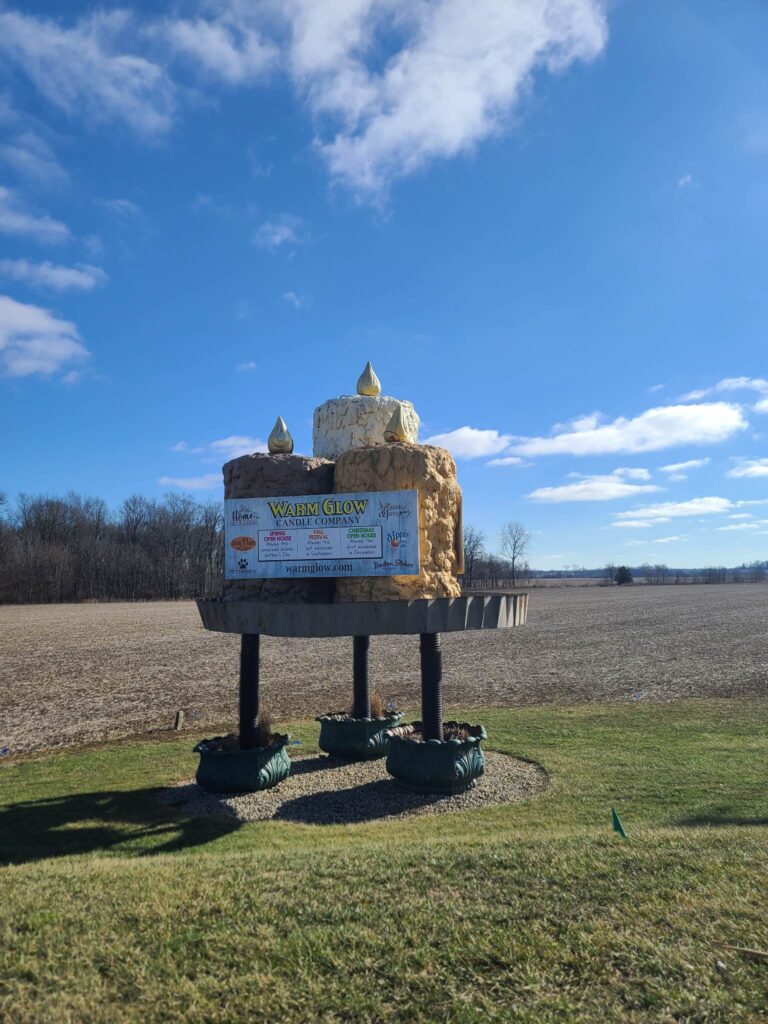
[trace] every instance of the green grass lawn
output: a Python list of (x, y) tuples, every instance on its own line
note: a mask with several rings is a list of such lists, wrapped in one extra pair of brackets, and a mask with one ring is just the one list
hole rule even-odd
[[(713, 948), (714, 939), (768, 950), (768, 701), (705, 701), (469, 712), (488, 727), (490, 748), (535, 759), (551, 773), (547, 793), (527, 803), (432, 818), (320, 827), (273, 821), (246, 825), (188, 818), (156, 804), (153, 788), (194, 774), (191, 734), (170, 741), (138, 742), (7, 765), (0, 772), (0, 1022), (125, 1022), (339, 1021), (701, 1022), (768, 1021), (768, 967)], [(314, 750), (315, 724), (293, 724), (306, 752)], [(625, 842), (610, 829), (610, 806), (617, 806), (629, 836)]]

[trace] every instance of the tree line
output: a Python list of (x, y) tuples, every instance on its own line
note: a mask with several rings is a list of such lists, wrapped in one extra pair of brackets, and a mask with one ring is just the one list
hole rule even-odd
[[(114, 511), (101, 499), (70, 493), (63, 497), (21, 494), (13, 508), (0, 492), (0, 603), (44, 603), (122, 600), (174, 600), (216, 595), (221, 587), (224, 563), (223, 508), (219, 501), (200, 502), (185, 494), (169, 494), (160, 500), (132, 494)], [(498, 554), (487, 551), (485, 533), (466, 523), (464, 530), (465, 571), (462, 584), (466, 590), (495, 589), (528, 585), (533, 579), (553, 574), (531, 569), (526, 558), (531, 536), (521, 523), (513, 521), (503, 526), (498, 539)], [(671, 569), (662, 564), (645, 564), (632, 569), (635, 580), (653, 584), (690, 583), (761, 582), (768, 580), (768, 562), (756, 562), (736, 568), (710, 567), (693, 570)], [(608, 563), (603, 570), (577, 569), (559, 575), (602, 577), (607, 584), (615, 583), (618, 567)]]
[(158, 501), (134, 494), (111, 512), (103, 500), (71, 493), (63, 497), (20, 495), (13, 509), (0, 493), (0, 603), (34, 603), (121, 600), (181, 599), (215, 594), (220, 587), (223, 571), (223, 511), (220, 501), (197, 502), (191, 496), (170, 494)]

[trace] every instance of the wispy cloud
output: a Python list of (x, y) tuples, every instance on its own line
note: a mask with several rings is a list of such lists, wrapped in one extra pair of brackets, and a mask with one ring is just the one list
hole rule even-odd
[(236, 365), (236, 370), (239, 372), (250, 372), (254, 371), (258, 368), (258, 364), (254, 361), (246, 361), (240, 363)]
[(113, 198), (97, 200), (98, 205), (120, 217), (129, 218), (143, 219), (145, 216), (139, 205), (133, 201), (126, 198), (119, 197)]
[(505, 457), (494, 458), (488, 461), (487, 465), (491, 467), (524, 467), (532, 465), (519, 456), (503, 456)]
[(252, 12), (257, 9), (254, 5), (233, 5), (229, 8), (224, 4), (218, 17), (212, 20), (200, 19), (167, 19), (159, 24), (155, 32), (164, 36), (173, 51), (191, 61), (211, 77), (219, 79), (232, 86), (251, 84), (259, 80), (277, 62), (279, 51), (277, 46), (263, 36), (259, 26), (255, 24)]
[(694, 181), (693, 174), (687, 173), (679, 178), (677, 184), (679, 188), (687, 188), (693, 185)]
[(709, 388), (694, 390), (680, 397), (680, 401), (697, 401), (714, 394), (730, 393), (738, 391), (752, 391), (764, 395), (768, 395), (768, 380), (757, 377), (740, 376), (724, 378)]
[(719, 532), (731, 532), (733, 531), (756, 530), (760, 529), (761, 523), (757, 522), (742, 522), (738, 523), (733, 523), (715, 528)]
[(723, 497), (702, 497), (679, 502), (666, 502), (654, 505), (640, 507), (632, 510), (615, 513), (617, 521), (632, 521), (650, 520), (659, 521), (674, 518), (697, 516), (725, 513), (730, 511), (739, 504)]
[(141, 47), (132, 16), (127, 10), (89, 12), (69, 27), (49, 19), (7, 10), (0, 11), (0, 52), (8, 65), (23, 73), (47, 101), (69, 115), (83, 117), (91, 123), (118, 122), (145, 136), (157, 136), (171, 128), (174, 107), (174, 87), (163, 65), (136, 51)]
[(53, 244), (68, 241), (71, 232), (65, 224), (46, 215), (40, 215), (30, 212), (14, 192), (4, 186), (0, 186), (0, 233), (30, 238), (43, 244)]
[(305, 301), (303, 297), (292, 291), (283, 293), (282, 298), (298, 309), (302, 308), (305, 304)]
[(726, 476), (733, 478), (757, 478), (768, 477), (768, 458), (748, 458), (744, 457), (737, 460), (737, 464), (727, 471)]
[(194, 445), (181, 441), (174, 445), (172, 451), (203, 456), (209, 460), (221, 458), (229, 459), (254, 452), (263, 452), (267, 450), (266, 442), (259, 438), (245, 435), (231, 435), (227, 437)]
[(518, 440), (509, 448), (513, 453), (526, 456), (565, 455), (579, 456), (624, 453), (639, 453), (660, 450), (685, 444), (697, 445), (722, 442), (748, 426), (740, 407), (722, 401), (695, 405), (677, 405), (652, 408), (631, 419), (621, 417), (608, 424), (592, 424), (558, 433), (550, 437), (535, 437)]
[(657, 492), (663, 489), (656, 485), (644, 483), (632, 483), (627, 481), (639, 472), (647, 474), (647, 470), (635, 470), (619, 469), (610, 474), (586, 476), (567, 484), (538, 488), (526, 496), (535, 501), (552, 503), (606, 501), (629, 497), (639, 494)]
[(436, 434), (426, 439), (424, 443), (447, 448), (455, 458), (476, 458), (493, 455), (502, 452), (507, 449), (511, 440), (511, 435), (502, 434), (492, 429), (479, 429), (468, 426), (464, 426), (449, 432)]
[(253, 235), (252, 240), (257, 247), (273, 251), (283, 246), (295, 246), (303, 243), (305, 239), (302, 219), (286, 212), (275, 216), (262, 223)]
[(34, 130), (26, 128), (11, 134), (6, 142), (0, 144), (0, 160), (13, 170), (17, 176), (26, 183), (32, 183), (49, 185), (67, 181), (68, 174), (59, 161), (52, 147)]
[(692, 459), (659, 467), (660, 471), (668, 474), (669, 481), (679, 481), (687, 479), (687, 475), (689, 471), (703, 467), (710, 462), (710, 458), (703, 458), (701, 459)]
[(73, 266), (65, 266), (53, 264), (47, 261), (40, 263), (33, 263), (23, 259), (14, 260), (8, 259), (0, 259), (0, 275), (33, 287), (63, 291), (71, 290), (78, 291), (90, 291), (97, 287), (106, 283), (108, 276), (104, 271), (97, 267), (86, 264), (77, 264)]
[(75, 324), (57, 317), (48, 310), (41, 307), (21, 303), (7, 296), (0, 296), (0, 371), (5, 375), (11, 377), (41, 376), (48, 377), (61, 373), (74, 363), (79, 364), (86, 360), (89, 354), (80, 337)]
[(611, 527), (630, 528), (651, 528), (655, 522), (666, 522), (670, 520), (666, 519), (658, 519), (653, 522), (644, 520), (626, 520), (612, 523)]
[(220, 473), (211, 473), (195, 477), (177, 477), (163, 476), (158, 479), (158, 483), (165, 486), (169, 486), (187, 490), (212, 490), (223, 486), (223, 480)]

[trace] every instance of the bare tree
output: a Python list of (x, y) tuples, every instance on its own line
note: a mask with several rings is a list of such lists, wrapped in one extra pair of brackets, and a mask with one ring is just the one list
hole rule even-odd
[(463, 529), (464, 569), (463, 585), (468, 588), (472, 587), (479, 561), (484, 553), (485, 534), (471, 525), (465, 525)]
[(500, 534), (500, 549), (503, 556), (509, 563), (512, 587), (516, 586), (522, 565), (525, 561), (527, 550), (532, 536), (519, 521), (511, 521), (503, 525)]
[(615, 580), (616, 569), (616, 565), (610, 562), (605, 564), (604, 570), (605, 574), (605, 578), (609, 583), (613, 584)]

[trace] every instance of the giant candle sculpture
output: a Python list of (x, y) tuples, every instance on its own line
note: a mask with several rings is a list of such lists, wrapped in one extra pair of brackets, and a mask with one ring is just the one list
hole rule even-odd
[[(526, 594), (462, 595), (461, 495), (454, 460), (446, 449), (418, 443), (419, 418), (412, 403), (384, 395), (370, 362), (357, 382), (357, 394), (331, 399), (314, 410), (312, 458), (294, 454), (292, 437), (281, 417), (270, 435), (269, 451), (236, 458), (224, 466), (227, 547), (225, 581), (221, 599), (197, 602), (206, 628), (241, 634), (240, 729), (238, 749), (201, 744), (200, 784), (219, 790), (259, 789), (276, 783), (290, 770), (282, 736), (263, 748), (257, 746), (260, 634), (303, 637), (350, 635), (353, 639), (353, 710), (321, 716), (320, 747), (337, 756), (358, 759), (387, 755), (387, 769), (403, 786), (431, 792), (456, 792), (469, 787), (484, 770), (481, 726), (443, 722), (440, 632), (522, 625), (527, 614)], [(423, 721), (400, 727), (398, 714), (372, 719), (368, 661), (371, 634), (420, 634)]]

